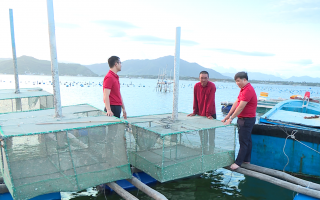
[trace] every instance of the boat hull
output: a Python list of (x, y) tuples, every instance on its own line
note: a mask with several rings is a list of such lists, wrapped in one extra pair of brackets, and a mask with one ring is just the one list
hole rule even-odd
[[(284, 170), (288, 172), (315, 177), (320, 177), (320, 154), (317, 152), (320, 152), (320, 131), (314, 129), (304, 130), (275, 125), (257, 124), (253, 127), (252, 136), (252, 145), (253, 143), (251, 163), (257, 165), (278, 170)], [(297, 141), (287, 136), (296, 130), (295, 137), (298, 141)]]

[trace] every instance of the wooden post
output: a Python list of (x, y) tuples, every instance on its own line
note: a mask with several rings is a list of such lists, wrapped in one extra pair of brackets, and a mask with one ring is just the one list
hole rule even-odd
[(11, 32), (12, 49), (13, 59), (14, 70), (15, 84), (15, 92), (16, 94), (20, 93), (19, 86), (18, 72), (17, 65), (16, 50), (15, 41), (14, 28), (13, 17), (13, 13), (12, 9), (9, 9), (10, 24)]
[(55, 117), (58, 118), (62, 117), (61, 100), (60, 93), (59, 72), (58, 67), (57, 52), (56, 47), (55, 26), (54, 17), (53, 4), (53, 0), (47, 0), (48, 23), (49, 33), (50, 49), (51, 61), (52, 81), (53, 85), (54, 101), (55, 113)]
[(127, 200), (138, 200), (138, 198), (137, 198), (125, 190), (117, 184), (115, 182), (111, 182), (106, 184), (112, 189), (120, 196)]
[(140, 181), (140, 180), (133, 176), (131, 179), (127, 179), (127, 181), (128, 181), (133, 185), (146, 194), (150, 197), (156, 200), (168, 200), (164, 195), (160, 193), (155, 190), (154, 190)]
[(176, 30), (176, 37), (175, 48), (174, 67), (174, 80), (173, 99), (173, 107), (172, 120), (175, 121), (178, 119), (178, 106), (179, 88), (179, 76), (180, 58), (180, 43), (181, 27), (177, 27)]

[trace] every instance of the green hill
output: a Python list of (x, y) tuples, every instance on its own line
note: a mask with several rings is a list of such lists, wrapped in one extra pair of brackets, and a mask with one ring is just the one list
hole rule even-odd
[[(122, 71), (118, 75), (124, 75), (133, 76), (131, 75), (142, 76), (146, 75), (149, 76), (159, 76), (159, 70), (167, 69), (167, 74), (173, 76), (174, 70), (174, 56), (166, 56), (155, 59), (149, 60), (150, 59), (141, 60), (135, 59), (127, 60), (122, 63)], [(212, 69), (206, 68), (196, 63), (190, 63), (180, 58), (180, 71), (179, 73), (180, 77), (193, 77), (198, 78), (200, 71), (208, 71), (210, 78), (219, 79), (232, 79), (229, 77), (223, 75), (216, 71)], [(100, 75), (104, 75), (108, 72), (109, 68), (108, 63), (101, 63), (99, 64), (87, 65), (88, 68), (94, 72)]]
[[(18, 72), (21, 75), (25, 74), (40, 75), (52, 75), (51, 72), (51, 62), (49, 61), (43, 60), (39, 60), (35, 58), (27, 56), (22, 56), (17, 58)], [(59, 75), (62, 76), (66, 75), (69, 76), (87, 76), (92, 77), (99, 76), (91, 71), (91, 70), (84, 66), (79, 64), (75, 64), (59, 63)], [(3, 74), (12, 74), (14, 73), (13, 68), (13, 61), (11, 60), (2, 60), (0, 63), (0, 73)]]

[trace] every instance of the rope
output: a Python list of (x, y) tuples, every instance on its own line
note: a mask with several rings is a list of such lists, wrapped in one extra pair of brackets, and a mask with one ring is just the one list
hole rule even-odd
[(286, 142), (289, 136), (290, 138), (290, 136), (289, 134), (286, 138), (285, 143), (283, 148), (283, 152), (287, 158), (287, 164), (284, 166), (283, 171), (284, 171), (286, 167), (289, 163), (289, 157), (286, 155), (285, 150)]
[(286, 167), (289, 163), (289, 158), (285, 152), (285, 150), (286, 142), (289, 137), (294, 140), (298, 142), (308, 148), (316, 152), (316, 153), (320, 154), (320, 152), (314, 149), (303, 143), (295, 138), (295, 134), (298, 133), (298, 130), (293, 130), (291, 134), (288, 134), (286, 129), (285, 128), (285, 127), (278, 126), (281, 130), (287, 134), (287, 136), (285, 140), (285, 143), (283, 148), (283, 152), (287, 158), (288, 161), (286, 165), (284, 166), (283, 171), (284, 171)]

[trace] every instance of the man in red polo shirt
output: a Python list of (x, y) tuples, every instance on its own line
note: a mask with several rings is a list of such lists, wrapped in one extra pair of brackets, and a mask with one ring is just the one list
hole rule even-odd
[[(194, 87), (193, 113), (186, 115), (190, 117), (196, 115), (205, 116), (209, 119), (216, 119), (215, 99), (215, 95), (216, 89), (215, 85), (213, 82), (209, 81), (209, 75), (207, 71), (201, 71), (199, 75), (200, 82), (196, 83)], [(203, 131), (199, 131), (202, 147), (203, 145), (204, 153), (206, 154), (210, 154), (214, 152), (215, 142), (214, 143), (215, 137), (215, 129), (211, 129)]]
[(233, 170), (237, 169), (243, 162), (250, 163), (252, 146), (251, 133), (256, 120), (257, 98), (255, 91), (251, 84), (248, 81), (248, 76), (246, 72), (239, 72), (235, 75), (234, 79), (239, 88), (241, 88), (239, 95), (237, 99), (230, 110), (228, 114), (222, 121), (226, 125), (230, 124), (235, 117), (238, 117), (237, 123), (238, 125), (238, 130), (240, 147), (236, 162), (229, 167)]
[(119, 77), (117, 74), (121, 69), (121, 62), (119, 57), (115, 56), (111, 56), (108, 60), (108, 62), (110, 69), (104, 79), (103, 84), (103, 90), (104, 94), (103, 95), (104, 99), (105, 107), (104, 111), (107, 112), (107, 116), (115, 116), (119, 118), (120, 118), (121, 110), (122, 109), (124, 119), (127, 119), (127, 116), (125, 108), (122, 97), (121, 98), (120, 88)]

